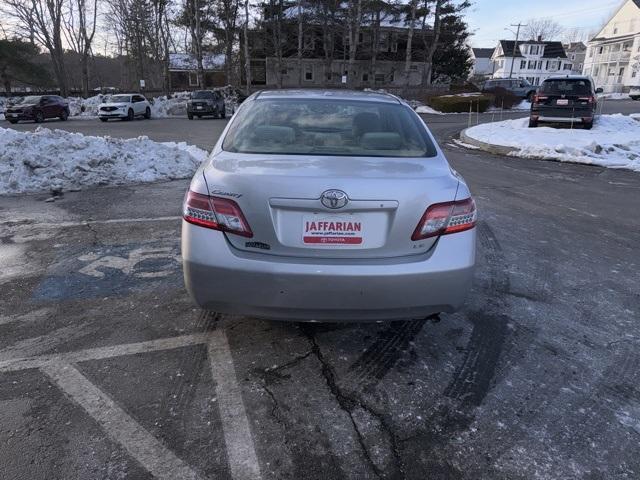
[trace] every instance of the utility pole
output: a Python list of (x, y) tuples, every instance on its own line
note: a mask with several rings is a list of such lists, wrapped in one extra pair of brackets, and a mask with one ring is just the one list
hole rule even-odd
[(528, 25), (524, 24), (521, 24), (520, 22), (516, 25), (512, 24), (509, 26), (516, 27), (517, 27), (516, 36), (514, 44), (514, 46), (512, 54), (512, 59), (509, 77), (510, 80), (512, 78), (513, 68), (514, 67), (516, 51), (519, 38), (519, 34), (521, 26), (522, 27), (526, 27)]

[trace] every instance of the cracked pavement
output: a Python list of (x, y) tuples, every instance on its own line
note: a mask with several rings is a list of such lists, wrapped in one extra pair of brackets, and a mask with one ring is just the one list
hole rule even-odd
[[(259, 479), (631, 479), (640, 478), (640, 349), (639, 251), (640, 247), (640, 174), (625, 171), (495, 156), (458, 148), (451, 140), (466, 124), (466, 116), (426, 117), (454, 167), (465, 176), (479, 205), (478, 265), (472, 293), (462, 311), (426, 320), (365, 324), (331, 324), (280, 322), (202, 312), (192, 305), (183, 287), (179, 253), (180, 205), (189, 180), (67, 193), (47, 204), (48, 194), (0, 198), (0, 458), (0, 479), (145, 479), (150, 478)], [(146, 123), (174, 140), (207, 135), (204, 145), (214, 142), (223, 121), (192, 122), (170, 119)]]

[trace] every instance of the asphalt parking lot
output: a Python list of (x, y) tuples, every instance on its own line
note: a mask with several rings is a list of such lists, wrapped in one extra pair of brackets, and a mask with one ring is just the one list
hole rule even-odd
[[(183, 288), (180, 261), (180, 206), (188, 180), (67, 193), (54, 203), (44, 203), (49, 194), (0, 198), (0, 459), (0, 478), (15, 479), (482, 479), (640, 479), (640, 264), (640, 175), (629, 171), (495, 156), (457, 147), (453, 139), (467, 123), (466, 116), (425, 116), (453, 166), (465, 176), (480, 208), (478, 266), (473, 291), (463, 311), (436, 320), (362, 324), (301, 324), (222, 315), (195, 309)], [(212, 146), (225, 124), (222, 120), (167, 119), (130, 122), (71, 121), (54, 125), (86, 133), (135, 136)]]

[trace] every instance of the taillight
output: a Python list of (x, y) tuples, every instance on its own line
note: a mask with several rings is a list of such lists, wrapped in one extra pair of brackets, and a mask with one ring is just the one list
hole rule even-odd
[(436, 236), (449, 234), (468, 230), (474, 227), (477, 219), (477, 215), (475, 203), (471, 197), (464, 200), (434, 204), (428, 207), (417, 226), (411, 238), (414, 241)]
[(543, 101), (548, 99), (548, 97), (537, 94), (533, 96), (533, 103), (539, 103)]
[(247, 237), (252, 237), (253, 234), (240, 208), (236, 202), (232, 200), (223, 198), (204, 195), (189, 190), (185, 196), (183, 207), (183, 216), (184, 220), (195, 225), (216, 230), (228, 232)]
[(591, 104), (592, 102), (593, 104), (596, 100), (595, 97), (591, 96), (587, 96), (589, 97), (579, 97), (578, 100), (582, 101), (586, 101)]

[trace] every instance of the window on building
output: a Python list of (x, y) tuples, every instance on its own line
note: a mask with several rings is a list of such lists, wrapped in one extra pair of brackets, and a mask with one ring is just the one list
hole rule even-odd
[(622, 49), (625, 52), (630, 52), (632, 49), (632, 42), (627, 42), (623, 44)]
[(383, 84), (385, 81), (385, 75), (381, 73), (376, 73), (374, 76), (374, 82), (377, 84)]
[(537, 69), (540, 70), (543, 68), (543, 61), (538, 61), (537, 65)]
[(367, 82), (369, 81), (369, 77), (368, 73), (363, 73), (362, 76), (362, 80), (363, 82)]
[(530, 60), (528, 63), (528, 69), (533, 70), (535, 70), (537, 62), (534, 60)]
[(528, 52), (532, 55), (538, 55), (540, 50), (540, 46), (538, 45), (531, 45), (530, 48), (530, 52)]
[(521, 69), (526, 69), (527, 63), (527, 61), (525, 60), (521, 60), (520, 65), (520, 69), (523, 70)]
[(570, 70), (568, 71), (572, 70), (572, 64), (570, 63), (565, 63), (563, 66), (563, 70)]
[(393, 51), (394, 53), (398, 51), (398, 37), (397, 33), (393, 33), (392, 35), (390, 48), (392, 53)]
[(197, 73), (195, 72), (189, 72), (188, 77), (189, 75), (188, 81), (189, 79), (189, 86), (198, 86), (198, 82)]
[(582, 71), (583, 67), (583, 65), (581, 62), (578, 66), (578, 70)]
[(625, 67), (620, 67), (619, 72), (619, 76), (623, 76), (625, 71)]
[(576, 55), (575, 54), (571, 54), (570, 56), (571, 60), (575, 60)]
[(614, 35), (618, 33), (618, 28), (616, 27), (614, 27), (613, 32)]
[(550, 70), (557, 70), (558, 68), (558, 61), (553, 60), (549, 60), (548, 62), (547, 60), (547, 69)]
[(413, 71), (418, 71), (418, 65), (410, 65), (410, 70)]
[(599, 47), (598, 52), (598, 54), (603, 54), (604, 50), (604, 47), (600, 46), (602, 47)]
[(632, 70), (631, 77), (634, 78), (637, 76), (637, 72), (635, 69), (633, 72)]
[(307, 50), (314, 50), (315, 48), (315, 38), (312, 32), (311, 33), (305, 34), (303, 36), (304, 49)]
[(304, 68), (304, 77), (305, 81), (313, 81), (313, 65), (305, 65)]

